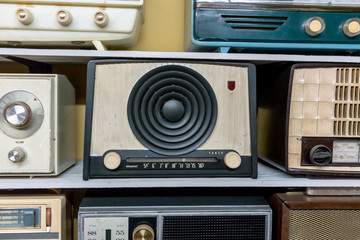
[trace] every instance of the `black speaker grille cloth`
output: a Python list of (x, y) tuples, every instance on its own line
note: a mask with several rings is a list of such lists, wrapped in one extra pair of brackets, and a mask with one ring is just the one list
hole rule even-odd
[(163, 230), (163, 240), (236, 240), (242, 239), (251, 240), (265, 240), (265, 216), (254, 216), (246, 215), (244, 216), (178, 216), (164, 217)]
[(166, 155), (183, 155), (195, 150), (203, 144), (211, 134), (215, 126), (217, 117), (217, 101), (214, 93), (210, 85), (202, 75), (192, 69), (184, 66), (174, 65), (164, 65), (151, 70), (141, 77), (135, 85), (130, 94), (128, 104), (128, 118), (130, 126), (134, 134), (141, 143), (150, 150), (159, 154)]

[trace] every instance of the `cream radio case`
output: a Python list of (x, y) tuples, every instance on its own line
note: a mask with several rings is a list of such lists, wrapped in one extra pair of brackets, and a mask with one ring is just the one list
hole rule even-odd
[(0, 143), (2, 147), (0, 149), (0, 176), (43, 176), (58, 175), (75, 163), (75, 94), (74, 89), (65, 76), (52, 74), (0, 74)]
[(0, 195), (0, 239), (6, 240), (21, 239), (27, 239), (38, 240), (42, 239), (57, 240), (68, 240), (72, 239), (71, 226), (69, 226), (70, 212), (67, 212), (67, 208), (70, 209), (67, 203), (65, 196), (61, 195), (24, 195), (12, 194), (10, 195)]
[(88, 67), (85, 138), (83, 179), (117, 177), (143, 177), (188, 176), (257, 177), (256, 133), (255, 116), (256, 99), (255, 94), (255, 69), (254, 65), (222, 61), (224, 62), (190, 60), (178, 61), (165, 59), (151, 61), (139, 60), (99, 60), (91, 61)]
[(77, 48), (82, 47), (95, 47), (100, 50), (130, 46), (136, 42), (139, 34), (140, 28), (144, 20), (143, 7), (143, 0), (11, 0), (0, 0), (0, 45), (7, 46), (34, 47), (73, 47)]
[(258, 118), (259, 136), (258, 134), (259, 157), (264, 160), (292, 174), (305, 174), (311, 176), (329, 175), (334, 176), (360, 176), (360, 100), (359, 96), (360, 82), (359, 74), (360, 70), (360, 64), (296, 64), (291, 66), (282, 66), (278, 68), (271, 66), (271, 71), (265, 71), (270, 74), (258, 77), (264, 84), (264, 89), (260, 93), (261, 97), (259, 101)]

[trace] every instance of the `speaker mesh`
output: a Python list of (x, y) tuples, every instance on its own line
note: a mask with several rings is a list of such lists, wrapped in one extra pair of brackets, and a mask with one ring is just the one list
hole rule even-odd
[(289, 240), (327, 240), (331, 239), (342, 240), (353, 240), (360, 239), (360, 210), (291, 210), (290, 213)]
[(164, 217), (163, 228), (163, 240), (237, 240), (241, 239), (252, 240), (265, 240), (265, 228), (266, 224), (265, 220), (265, 216), (251, 216), (247, 215), (245, 216), (172, 216)]
[(164, 65), (156, 68), (148, 72), (139, 79), (130, 93), (128, 104), (128, 118), (130, 126), (134, 134), (141, 143), (150, 150), (159, 154), (166, 155), (181, 155), (186, 154), (200, 147), (207, 139), (214, 129), (217, 117), (217, 103), (215, 95), (210, 85), (204, 77), (195, 71), (187, 67), (176, 65)]

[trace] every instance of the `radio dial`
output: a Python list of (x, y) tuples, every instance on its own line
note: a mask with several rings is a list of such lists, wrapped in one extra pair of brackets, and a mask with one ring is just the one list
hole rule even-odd
[(224, 162), (227, 167), (231, 169), (235, 169), (239, 167), (241, 164), (241, 159), (240, 155), (235, 152), (230, 152), (226, 154), (224, 158)]
[(106, 154), (103, 161), (104, 161), (104, 165), (107, 169), (111, 170), (115, 170), (116, 169), (120, 166), (121, 162), (121, 157), (118, 153), (114, 152), (110, 152)]
[(346, 36), (351, 37), (355, 37), (359, 35), (360, 35), (360, 19), (358, 18), (353, 18), (346, 21), (343, 27), (343, 30)]
[(312, 17), (307, 20), (305, 24), (305, 30), (308, 35), (313, 37), (317, 36), (322, 33), (325, 29), (325, 23), (323, 19), (319, 17)]
[(16, 103), (12, 103), (5, 107), (4, 114), (4, 118), (6, 122), (7, 123), (11, 126), (18, 129), (26, 127), (31, 121), (32, 115), (30, 107), (25, 103), (23, 102), (14, 102)]
[(310, 156), (310, 161), (316, 165), (321, 166), (322, 166), (326, 165), (330, 163), (332, 159), (332, 155), (331, 151), (327, 146), (323, 145), (315, 145), (310, 151), (309, 158)]
[(60, 10), (59, 12), (58, 10), (57, 16), (57, 20), (60, 24), (64, 26), (68, 26), (72, 21), (72, 16), (70, 12), (66, 10)]
[(20, 148), (15, 148), (9, 152), (8, 155), (8, 159), (14, 163), (18, 163), (23, 161), (24, 160), (25, 160), (26, 155), (24, 150)]
[(154, 232), (153, 228), (146, 224), (141, 224), (134, 229), (133, 234), (133, 240), (154, 240)]
[(33, 15), (30, 10), (21, 8), (17, 10), (16, 15), (17, 20), (21, 22), (22, 24), (27, 25), (31, 24), (33, 21)]

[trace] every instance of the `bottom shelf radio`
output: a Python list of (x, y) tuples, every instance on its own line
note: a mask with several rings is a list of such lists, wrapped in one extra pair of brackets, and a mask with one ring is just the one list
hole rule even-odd
[(78, 218), (79, 220), (79, 240), (136, 240), (140, 239), (175, 240), (236, 240), (240, 239), (255, 240), (267, 240), (271, 239), (271, 210), (264, 199), (260, 197), (142, 197), (89, 197), (84, 198), (80, 206)]

